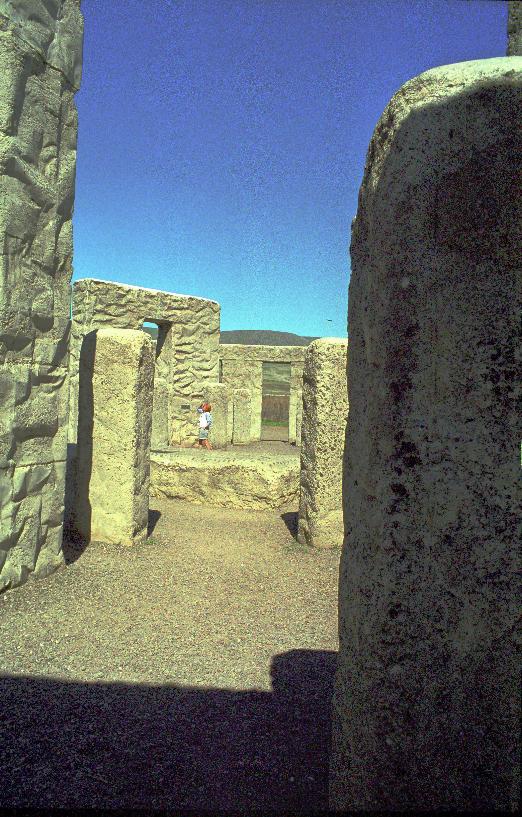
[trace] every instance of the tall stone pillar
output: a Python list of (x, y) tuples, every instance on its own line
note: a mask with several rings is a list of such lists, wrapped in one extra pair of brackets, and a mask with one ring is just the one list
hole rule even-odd
[(222, 383), (211, 383), (205, 388), (206, 398), (212, 407), (212, 425), (209, 439), (213, 447), (217, 449), (226, 449), (229, 441), (228, 413), (229, 393), (230, 387), (226, 384)]
[(149, 335), (139, 330), (106, 328), (86, 335), (82, 345), (79, 373), (78, 428), (76, 485), (76, 499), (73, 511), (73, 526), (85, 541), (101, 541), (127, 545), (138, 544), (147, 537), (149, 501), (150, 457), (154, 371), (154, 343)]
[(304, 544), (320, 547), (341, 547), (343, 540), (342, 476), (348, 402), (346, 375), (347, 359), (347, 340), (338, 338), (322, 338), (311, 343), (306, 349), (303, 380), (303, 408), (301, 448), (300, 495), (298, 522), (298, 541)]
[(288, 433), (288, 442), (291, 444), (297, 444), (297, 437), (298, 415), (300, 406), (302, 399), (302, 394), (303, 372), (302, 365), (295, 363), (291, 363), (291, 370), (290, 383), (289, 404)]
[(301, 446), (302, 434), (302, 419), (303, 411), (302, 390), (297, 401), (296, 412), (296, 438), (295, 442), (296, 446)]
[(519, 663), (515, 646), (519, 562), (514, 501), (518, 463), (515, 370), (522, 217), (519, 179), (522, 138), (522, 58), (510, 57), (442, 66), (410, 80), (390, 101), (371, 139), (352, 235), (352, 269), (349, 294), (350, 360), (348, 375), (350, 410), (347, 435), (344, 497), (346, 532), (340, 571), (340, 649), (334, 696), (330, 791), (331, 808), (346, 810), (510, 810), (519, 807), (520, 696)]
[(233, 445), (242, 445), (250, 443), (251, 439), (251, 394), (249, 389), (233, 389)]
[(511, 0), (508, 4), (508, 37), (507, 56), (522, 56), (522, 3), (518, 0)]
[(83, 26), (79, 0), (16, 2), (12, 0), (0, 0), (0, 237), (2, 248), (0, 259), (0, 590), (20, 585), (30, 576), (44, 577), (63, 564), (62, 541), (65, 471), (67, 451), (67, 376), (72, 248), (72, 215), (75, 182), (77, 119), (74, 95), (80, 86)]

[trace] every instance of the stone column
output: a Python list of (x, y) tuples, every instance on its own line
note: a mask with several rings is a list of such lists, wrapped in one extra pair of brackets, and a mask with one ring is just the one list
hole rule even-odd
[(251, 436), (252, 440), (261, 440), (262, 423), (261, 425), (262, 414), (263, 373), (262, 361), (254, 360), (250, 360), (244, 363), (251, 369), (250, 378), (251, 404), (252, 415), (251, 422)]
[(251, 437), (251, 392), (247, 389), (233, 389), (233, 445), (241, 445), (250, 443)]
[(508, 39), (507, 56), (522, 56), (522, 3), (518, 0), (511, 0), (508, 4)]
[(519, 179), (521, 147), (522, 58), (510, 57), (456, 64), (433, 69), (408, 82), (389, 103), (372, 137), (352, 235), (352, 269), (349, 293), (350, 360), (348, 375), (350, 410), (347, 435), (344, 496), (346, 534), (340, 569), (340, 648), (334, 695), (330, 790), (330, 807), (343, 810), (515, 810), (519, 807), (520, 709), (519, 663), (515, 643), (519, 562), (514, 501), (518, 462), (515, 369), (522, 215)]
[(150, 454), (154, 368), (154, 345), (150, 336), (139, 330), (101, 329), (85, 336), (80, 357), (80, 374), (77, 461), (76, 504), (74, 511), (74, 527), (84, 540), (109, 542), (126, 545), (138, 544), (147, 537), (149, 497)]
[(288, 442), (295, 445), (296, 441), (298, 404), (301, 398), (302, 382), (302, 375), (299, 367), (295, 363), (291, 363), (291, 367), (289, 397), (288, 438)]
[(212, 407), (212, 426), (209, 438), (213, 447), (217, 449), (226, 449), (229, 437), (228, 426), (228, 408), (229, 388), (227, 384), (221, 383), (211, 383), (206, 388), (206, 398)]
[(346, 378), (347, 356), (347, 340), (338, 338), (322, 338), (311, 343), (306, 350), (303, 380), (303, 404), (299, 515), (298, 520), (298, 541), (311, 546), (324, 547), (341, 547), (343, 540), (342, 481), (343, 457), (348, 409), (348, 399)]
[(295, 442), (296, 446), (301, 446), (302, 432), (302, 421), (303, 409), (302, 388), (297, 402), (296, 409), (296, 438)]
[(231, 385), (226, 384), (228, 389), (227, 396), (227, 444), (232, 444), (234, 435), (234, 389), (229, 386)]
[(67, 436), (67, 362), (69, 333), (70, 281), (72, 269), (72, 214), (75, 184), (77, 117), (73, 94), (80, 88), (83, 24), (79, 0), (34, 1), (13, 3), (0, 0), (0, 240), (2, 251), (0, 258), (0, 590), (20, 585), (31, 575), (42, 578), (63, 564), (62, 534)]
[(292, 368), (290, 403), (289, 432), (289, 442), (297, 446), (301, 446), (302, 408), (303, 372), (304, 362), (294, 362)]

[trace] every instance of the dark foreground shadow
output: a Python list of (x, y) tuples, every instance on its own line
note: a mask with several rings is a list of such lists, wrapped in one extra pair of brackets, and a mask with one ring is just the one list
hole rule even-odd
[(157, 510), (149, 510), (148, 517), (148, 537), (152, 534), (161, 516), (161, 512)]
[(181, 808), (201, 815), (218, 811), (230, 814), (278, 813), (308, 814), (326, 811), (331, 699), (336, 652), (296, 650), (273, 657), (271, 668), (273, 691), (212, 689), (187, 687), (134, 685), (122, 683), (78, 683), (46, 678), (0, 677), (0, 695), (3, 713), (0, 764), (3, 782), (0, 792), (0, 807), (128, 808), (164, 809), (176, 814)]
[(294, 539), (297, 540), (298, 522), (298, 512), (287, 512), (282, 514), (281, 513), (281, 518)]

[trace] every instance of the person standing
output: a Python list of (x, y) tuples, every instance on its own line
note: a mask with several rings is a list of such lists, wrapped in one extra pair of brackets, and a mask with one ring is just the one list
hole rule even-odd
[(207, 403), (202, 403), (198, 409), (199, 417), (199, 446), (212, 451), (212, 446), (209, 439), (209, 433), (212, 423), (211, 404)]

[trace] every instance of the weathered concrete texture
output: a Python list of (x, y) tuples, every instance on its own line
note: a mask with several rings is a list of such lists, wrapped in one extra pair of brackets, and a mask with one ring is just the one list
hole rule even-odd
[(63, 563), (61, 544), (66, 451), (67, 397), (67, 360), (69, 325), (69, 284), (72, 268), (72, 213), (75, 177), (77, 122), (74, 94), (80, 82), (83, 23), (78, 0), (56, 0), (52, 4), (33, 0), (0, 0), (0, 238), (2, 245), (0, 265), (0, 590), (21, 584), (29, 575), (44, 576)]
[(76, 498), (71, 525), (85, 541), (101, 541), (127, 545), (139, 543), (147, 537), (154, 366), (154, 346), (150, 336), (139, 330), (100, 329), (84, 338), (80, 362), (80, 394), (76, 474)]
[(303, 406), (302, 391), (301, 393), (300, 399), (297, 399), (296, 404), (296, 445), (301, 445), (302, 439), (302, 424)]
[(208, 452), (193, 450), (179, 450), (171, 453), (153, 452), (151, 456), (151, 496), (163, 496), (206, 505), (230, 508), (246, 508), (257, 509), (280, 508), (297, 499), (299, 488), (299, 456), (260, 454), (252, 454), (246, 451), (237, 452), (225, 451)]
[(508, 4), (508, 37), (507, 56), (522, 56), (522, 2), (519, 0), (511, 0)]
[(346, 374), (347, 362), (347, 340), (338, 338), (322, 338), (311, 343), (306, 352), (303, 380), (303, 410), (300, 485), (300, 498), (298, 522), (298, 539), (301, 543), (319, 547), (341, 547), (344, 535), (342, 497), (343, 458), (348, 410), (348, 400)]
[(83, 337), (94, 329), (110, 326), (138, 330), (145, 321), (155, 322), (160, 326), (156, 352), (153, 428), (153, 448), (163, 448), (172, 445), (190, 444), (196, 439), (194, 414), (197, 384), (218, 379), (218, 356), (220, 309), (216, 302), (200, 298), (92, 279), (84, 279), (74, 283), (72, 332), (70, 364), (71, 385), (70, 390), (70, 422), (69, 441), (74, 442), (76, 438), (79, 351)]
[(219, 357), (222, 368), (222, 380), (233, 388), (244, 388), (250, 390), (252, 418), (251, 440), (261, 440), (262, 393), (263, 383), (263, 362), (284, 362), (291, 363), (289, 421), (289, 441), (300, 445), (300, 439), (297, 434), (297, 414), (302, 392), (302, 376), (306, 347), (298, 346), (278, 346), (227, 344), (219, 344)]
[(215, 449), (226, 449), (231, 437), (228, 418), (229, 412), (229, 404), (230, 390), (229, 386), (223, 383), (211, 383), (206, 386), (205, 391), (206, 399), (211, 405), (212, 423), (209, 435), (210, 442)]
[(514, 488), (518, 465), (515, 395), (515, 346), (522, 219), (520, 189), (521, 129), (513, 126), (522, 118), (522, 58), (510, 57), (438, 67), (410, 81), (394, 96), (377, 125), (369, 149), (352, 238), (352, 269), (349, 296), (350, 358), (347, 378), (350, 406), (347, 435), (344, 497), (346, 532), (340, 571), (340, 653), (334, 698), (331, 773), (331, 806), (342, 810), (405, 809), (509, 810), (518, 808), (520, 713), (519, 662), (513, 641), (518, 613), (516, 571), (519, 566), (515, 529)]
[(233, 443), (236, 445), (242, 445), (250, 443), (251, 439), (251, 395), (249, 389), (233, 389)]

